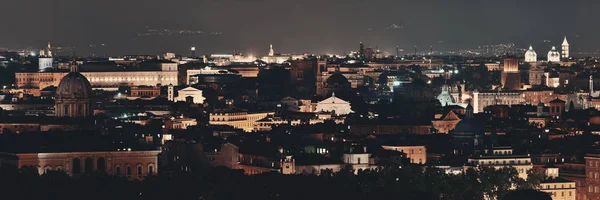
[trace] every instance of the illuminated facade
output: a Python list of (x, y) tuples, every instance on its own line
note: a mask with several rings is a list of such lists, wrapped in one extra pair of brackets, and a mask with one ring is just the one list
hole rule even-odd
[(259, 120), (263, 119), (269, 115), (273, 115), (274, 112), (250, 113), (242, 111), (238, 112), (218, 111), (210, 114), (209, 119), (209, 124), (214, 125), (226, 125), (231, 126), (235, 128), (244, 130), (246, 132), (252, 132)]
[(505, 90), (518, 90), (521, 88), (520, 75), (518, 68), (518, 60), (515, 58), (508, 58), (504, 59), (504, 67), (503, 71), (501, 75), (502, 76), (501, 83)]
[(331, 97), (317, 103), (316, 112), (331, 112), (336, 114), (334, 115), (346, 115), (352, 113), (351, 107), (350, 103), (339, 98), (335, 97), (335, 92), (334, 94), (333, 92)]
[(577, 193), (576, 183), (572, 181), (560, 181), (560, 178), (559, 180), (548, 182), (541, 182), (538, 188), (540, 191), (548, 193), (552, 198), (552, 200), (576, 200), (577, 195), (576, 191)]
[(561, 46), (562, 46), (562, 52), (561, 57), (567, 59), (568, 59), (570, 55), (569, 54), (569, 44), (565, 35), (563, 42)]
[(191, 98), (192, 102), (196, 104), (203, 104), (205, 99), (206, 99), (202, 94), (202, 90), (197, 89), (192, 87), (188, 87), (178, 91), (178, 93), (177, 98), (176, 96), (174, 100), (175, 102), (182, 101), (187, 102), (187, 98)]
[(513, 155), (512, 150), (508, 148), (496, 147), (488, 154), (490, 155), (485, 155), (474, 157), (470, 157), (468, 160), (468, 164), (472, 166), (484, 166), (493, 167), (499, 169), (506, 167), (511, 167), (516, 169), (518, 173), (518, 177), (526, 180), (528, 175), (529, 170), (533, 169), (533, 165), (531, 161), (531, 157), (528, 155)]
[[(164, 85), (172, 84), (177, 85), (177, 71), (124, 71), (120, 72), (114, 71), (116, 72), (81, 72), (81, 74), (87, 78), (93, 87), (104, 88), (108, 88), (122, 86), (154, 86), (159, 84)], [(16, 72), (16, 87), (22, 89), (42, 89), (51, 86), (57, 86), (62, 78), (68, 74), (67, 72)]]
[(396, 151), (404, 153), (410, 160), (410, 163), (417, 164), (425, 164), (427, 160), (427, 152), (426, 147), (421, 145), (409, 146), (395, 146), (383, 145), (382, 148), (386, 150)]
[(587, 154), (585, 157), (586, 166), (585, 170), (586, 174), (586, 181), (587, 185), (586, 194), (587, 199), (600, 199), (600, 155), (598, 154)]
[(509, 105), (507, 106), (515, 105), (519, 105), (524, 104), (525, 100), (523, 95), (519, 92), (492, 92), (494, 91), (486, 92), (482, 92), (475, 91), (473, 94), (473, 101), (474, 113), (482, 112), (485, 107), (493, 105)]
[(122, 176), (131, 180), (135, 179), (142, 180), (147, 176), (158, 172), (158, 155), (161, 151), (126, 151), (92, 152), (68, 152), (46, 153), (28, 153), (16, 154), (19, 168), (29, 166), (37, 168), (39, 175), (51, 170), (62, 171), (72, 176), (87, 174), (91, 174), (95, 172), (101, 171), (105, 172), (109, 175)]
[(528, 50), (527, 52), (526, 50), (525, 57), (525, 62), (533, 63), (537, 62), (537, 54), (534, 50), (532, 46), (530, 46)]
[(456, 126), (461, 120), (456, 114), (454, 111), (450, 110), (447, 114), (439, 118), (432, 120), (432, 125), (438, 133), (448, 133), (452, 130), (454, 130)]
[[(124, 70), (106, 71), (89, 71), (84, 68), (80, 72), (90, 83), (95, 88), (116, 88), (120, 86), (146, 86), (167, 85), (172, 84), (177, 85), (178, 76), (177, 65), (176, 63), (157, 63), (155, 68), (153, 70), (131, 71)], [(43, 89), (50, 86), (58, 86), (62, 78), (66, 76), (69, 72), (60, 71), (62, 72), (15, 72), (15, 86), (20, 89)]]
[(48, 45), (46, 49), (44, 49), (40, 50), (39, 59), (38, 57), (39, 70), (37, 70), (41, 72), (48, 68), (52, 68), (53, 66), (53, 59), (52, 48), (49, 42)]
[(554, 45), (550, 51), (549, 51), (547, 55), (548, 61), (549, 62), (556, 62), (556, 63), (560, 62), (561, 58), (561, 53), (560, 53), (557, 51), (555, 46)]
[(544, 77), (544, 70), (541, 69), (537, 67), (532, 67), (529, 71), (529, 84), (532, 85), (540, 85), (546, 81)]

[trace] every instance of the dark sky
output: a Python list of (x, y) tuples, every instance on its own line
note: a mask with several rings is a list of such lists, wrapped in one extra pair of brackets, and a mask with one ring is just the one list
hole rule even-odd
[[(17, 48), (40, 48), (50, 41), (56, 46), (74, 46), (78, 54), (116, 55), (123, 54), (158, 54), (166, 51), (187, 54), (190, 46), (196, 46), (200, 53), (230, 53), (236, 50), (246, 53), (267, 54), (270, 42), (274, 45), (276, 52), (297, 53), (340, 53), (357, 49), (358, 42), (387, 51), (394, 52), (395, 45), (410, 51), (415, 44), (429, 50), (430, 45), (439, 50), (452, 50), (460, 48), (470, 48), (483, 44), (495, 44), (512, 42), (523, 48), (532, 43), (539, 52), (547, 52), (549, 44), (543, 44), (543, 40), (551, 40), (554, 45), (560, 45), (564, 36), (568, 36), (573, 50), (591, 51), (597, 49), (600, 13), (600, 1), (590, 0), (2, 0), (0, 15), (3, 23), (0, 29), (0, 47)], [(137, 33), (146, 33), (147, 27), (162, 29), (176, 29), (203, 30), (205, 34), (137, 37)], [(403, 28), (385, 29), (395, 23)], [(217, 36), (211, 36), (209, 32), (222, 32)], [(89, 47), (104, 43), (105, 47)]]

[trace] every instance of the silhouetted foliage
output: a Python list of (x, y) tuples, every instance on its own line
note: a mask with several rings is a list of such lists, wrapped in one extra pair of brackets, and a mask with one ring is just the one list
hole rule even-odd
[(103, 173), (94, 173), (73, 178), (62, 172), (50, 171), (40, 176), (35, 168), (24, 167), (20, 169), (3, 164), (0, 168), (0, 187), (3, 191), (3, 196), (13, 199), (122, 199), (203, 199), (207, 200), (226, 199), (386, 199), (390, 197), (402, 197), (402, 199), (439, 199), (452, 200), (483, 199), (484, 194), (499, 199), (508, 193), (512, 185), (522, 189), (527, 181), (518, 178), (516, 170), (509, 168), (498, 169), (488, 168), (468, 169), (464, 174), (458, 175), (448, 174), (438, 169), (415, 167), (388, 167), (372, 170), (363, 170), (355, 171), (349, 165), (337, 172), (325, 169), (321, 176), (307, 175), (284, 175), (276, 173), (270, 173), (252, 176), (245, 176), (242, 171), (223, 168), (215, 168), (194, 172), (176, 172), (148, 177), (143, 181), (129, 181), (123, 178), (110, 176)]

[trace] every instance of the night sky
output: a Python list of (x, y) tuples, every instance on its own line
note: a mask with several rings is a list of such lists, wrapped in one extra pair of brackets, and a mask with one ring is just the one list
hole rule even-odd
[[(548, 44), (544, 44), (542, 40), (551, 40), (553, 45), (559, 46), (564, 35), (568, 37), (573, 50), (590, 51), (598, 49), (599, 37), (600, 1), (586, 0), (167, 0), (2, 0), (0, 15), (3, 23), (0, 29), (0, 47), (39, 49), (49, 41), (55, 46), (73, 46), (76, 52), (83, 55), (158, 54), (168, 51), (188, 55), (190, 46), (196, 46), (199, 53), (230, 53), (236, 50), (246, 53), (267, 54), (270, 42), (274, 45), (276, 52), (295, 53), (341, 53), (357, 49), (359, 41), (392, 53), (397, 45), (409, 51), (416, 44), (428, 50), (431, 44), (438, 50), (453, 50), (461, 48), (472, 48), (477, 45), (513, 42), (523, 49), (532, 43), (539, 54), (548, 50)], [(201, 30), (203, 34), (183, 34), (138, 36), (149, 29), (170, 29)], [(396, 23), (396, 28), (387, 28)]]

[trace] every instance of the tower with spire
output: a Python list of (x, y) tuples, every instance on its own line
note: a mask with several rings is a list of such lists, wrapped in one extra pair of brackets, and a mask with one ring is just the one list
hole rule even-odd
[(569, 57), (569, 44), (565, 35), (562, 45), (562, 52), (561, 57), (565, 59), (568, 59)]

